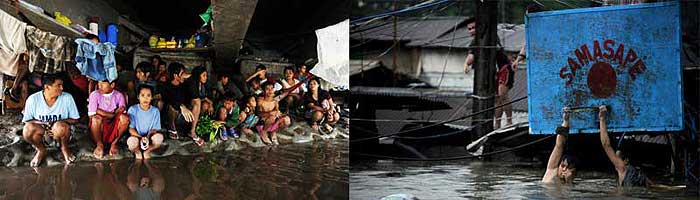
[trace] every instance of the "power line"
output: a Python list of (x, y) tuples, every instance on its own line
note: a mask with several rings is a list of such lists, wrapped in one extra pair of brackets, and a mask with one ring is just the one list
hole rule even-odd
[(388, 16), (393, 15), (404, 13), (427, 8), (449, 2), (449, 0), (438, 0), (440, 1), (429, 3), (425, 3), (419, 4), (415, 6), (404, 9), (383, 13), (376, 15), (366, 17), (358, 18), (360, 19), (351, 20), (351, 26), (355, 26), (363, 22), (380, 18)]
[(369, 137), (367, 138), (363, 138), (349, 141), (352, 143), (376, 139), (395, 135), (402, 134), (415, 131), (429, 128), (437, 126), (456, 121), (468, 118), (494, 109), (503, 107), (522, 100), (527, 98), (527, 96), (514, 100), (497, 106), (496, 106), (476, 112), (470, 114), (465, 116), (453, 119), (447, 120), (444, 121), (439, 123), (433, 124), (426, 126), (420, 128), (402, 131), (388, 134), (382, 134), (365, 130), (354, 128), (357, 130), (359, 130), (363, 132), (377, 134), (378, 136)]
[(447, 63), (449, 59), (450, 53), (451, 55), (452, 48), (454, 44), (456, 34), (457, 26), (460, 23), (456, 21), (454, 25), (453, 32), (452, 30), (453, 34), (452, 39), (449, 46), (447, 54), (445, 56), (444, 65), (441, 74), (438, 84), (438, 88), (440, 88), (441, 85), (445, 74)]
[[(455, 131), (442, 134), (436, 135), (419, 137), (399, 136), (393, 137), (396, 139), (418, 140), (428, 139), (432, 139), (436, 138), (445, 137), (461, 133), (462, 133), (466, 130), (459, 130)], [(488, 121), (484, 121), (474, 126), (470, 127), (470, 129), (472, 129), (476, 127), (479, 127), (485, 124), (489, 123), (494, 120), (486, 120)]]
[[(449, 3), (451, 4), (445, 4), (443, 8), (434, 8), (427, 11), (428, 12), (423, 14), (426, 16), (421, 17), (421, 20), (417, 20), (412, 24), (405, 27), (413, 27), (413, 29), (403, 33), (399, 38), (398, 36), (398, 40), (401, 40), (415, 31), (418, 30), (417, 25), (420, 23), (424, 23), (424, 21), (428, 18), (434, 15), (436, 11), (440, 10), (441, 11), (448, 7), (452, 5), (454, 3)], [(389, 24), (393, 22), (390, 21), (385, 21), (377, 25), (366, 28), (357, 30), (351, 30), (351, 33), (355, 33), (359, 32), (367, 34), (371, 34), (371, 32), (369, 33), (364, 33), (367, 32), (371, 31), (374, 29), (380, 28)], [(362, 36), (362, 42), (359, 44), (352, 45), (351, 48), (355, 48), (376, 40), (380, 40), (375, 38), (371, 38), (366, 40)], [(394, 46), (393, 43), (392, 46)]]
[[(373, 154), (368, 154), (355, 152), (351, 152), (351, 154), (356, 155), (375, 158), (384, 159), (398, 160), (407, 161), (443, 161), (458, 160), (476, 158), (489, 156), (504, 153), (517, 150), (544, 141), (557, 135), (550, 135), (543, 138), (538, 139), (534, 141), (523, 144), (512, 148), (490, 152), (479, 155), (469, 155), (449, 157), (439, 158), (429, 158), (423, 159), (419, 158), (399, 157), (381, 155)], [(527, 132), (527, 130), (519, 132), (520, 133)]]

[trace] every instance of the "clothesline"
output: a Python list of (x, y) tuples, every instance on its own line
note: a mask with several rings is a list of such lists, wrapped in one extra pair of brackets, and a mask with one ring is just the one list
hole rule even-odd
[(53, 74), (65, 71), (67, 66), (72, 65), (74, 61), (81, 74), (95, 80), (105, 80), (114, 81), (117, 77), (116, 66), (116, 62), (114, 58), (114, 46), (109, 43), (93, 43), (86, 39), (75, 39), (70, 37), (58, 35), (27, 24), (5, 12), (0, 9), (0, 73), (12, 76), (16, 76), (18, 71), (20, 58), (22, 54), (27, 54), (29, 58), (28, 63), (28, 68), (29, 72), (38, 72), (48, 74)]

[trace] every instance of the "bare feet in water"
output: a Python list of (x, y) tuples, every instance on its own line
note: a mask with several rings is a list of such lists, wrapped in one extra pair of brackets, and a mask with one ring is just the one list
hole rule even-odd
[(116, 144), (112, 144), (110, 148), (109, 154), (110, 156), (114, 156), (118, 155), (119, 151), (118, 153), (117, 145)]
[(102, 159), (103, 155), (104, 151), (103, 153), (103, 147), (104, 149), (103, 145), (98, 144), (95, 148), (93, 153), (95, 157), (95, 158), (100, 159)]
[(269, 145), (273, 143), (270, 140), (266, 131), (262, 131), (260, 134), (260, 136), (262, 140), (263, 143), (267, 145)]
[(61, 147), (61, 148), (63, 156), (64, 156), (65, 164), (73, 164), (71, 163), (75, 162), (76, 158), (70, 151), (68, 147), (64, 146)]
[(46, 155), (46, 150), (41, 151), (37, 150), (37, 152), (34, 157), (30, 163), (30, 167), (38, 167), (41, 163)]

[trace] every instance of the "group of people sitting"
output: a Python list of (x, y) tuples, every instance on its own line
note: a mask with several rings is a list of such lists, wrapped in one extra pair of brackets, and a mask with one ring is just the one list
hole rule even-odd
[[(140, 62), (133, 71), (122, 71), (116, 81), (97, 80), (95, 89), (89, 93), (87, 106), (88, 126), (91, 137), (96, 145), (93, 153), (96, 158), (102, 158), (106, 151), (111, 156), (117, 155), (123, 138), (129, 150), (134, 153), (136, 159), (150, 159), (152, 152), (160, 147), (166, 138), (179, 140), (181, 135), (190, 137), (200, 147), (206, 143), (197, 133), (198, 123), (203, 119), (210, 119), (220, 126), (217, 140), (228, 140), (240, 138), (239, 133), (250, 135), (259, 134), (262, 142), (269, 145), (279, 144), (276, 132), (291, 125), (293, 119), (306, 119), (313, 130), (332, 131), (334, 125), (340, 118), (336, 105), (329, 92), (320, 88), (320, 79), (312, 76), (306, 70), (306, 65), (284, 68), (284, 77), (277, 79), (268, 74), (265, 65), (258, 65), (255, 72), (246, 78), (225, 73), (219, 73), (216, 81), (209, 81), (209, 72), (203, 66), (195, 67), (187, 74), (186, 68), (182, 63), (173, 62), (168, 65), (158, 56), (154, 56), (151, 62)], [(75, 162), (75, 157), (70, 151), (67, 144), (75, 133), (73, 126), (78, 123), (81, 116), (72, 95), (63, 91), (64, 80), (58, 76), (46, 74), (41, 80), (42, 90), (32, 94), (27, 98), (22, 120), (24, 123), (23, 136), (25, 140), (33, 145), (37, 152), (29, 165), (39, 166), (46, 155), (46, 145), (56, 145), (60, 147), (66, 163)], [(244, 84), (235, 84), (233, 80), (240, 80)], [(134, 80), (129, 79), (129, 74), (133, 74)], [(117, 82), (125, 80), (123, 85)]]

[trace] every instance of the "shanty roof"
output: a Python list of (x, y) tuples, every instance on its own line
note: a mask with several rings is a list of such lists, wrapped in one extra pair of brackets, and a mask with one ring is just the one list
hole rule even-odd
[(363, 72), (364, 71), (370, 70), (380, 66), (382, 66), (381, 61), (375, 60), (350, 60), (350, 76), (358, 74)]
[[(439, 48), (443, 47), (462, 48), (467, 48), (474, 38), (469, 36), (466, 23), (467, 17), (460, 17), (418, 17), (398, 18), (396, 25), (396, 35), (398, 40), (406, 43), (406, 46), (413, 47), (426, 47)], [(388, 18), (357, 26), (352, 28), (351, 33), (351, 39), (365, 41), (369, 40), (390, 41), (394, 41), (394, 24), (391, 18)], [(498, 24), (498, 31), (499, 38), (506, 51), (519, 51), (524, 44), (525, 39), (524, 24)]]
[[(455, 27), (466, 21), (467, 17), (413, 17), (409, 18), (397, 18), (396, 31), (397, 39), (401, 41), (420, 42), (424, 42), (426, 43), (433, 39), (437, 38)], [(359, 40), (366, 39), (388, 41), (394, 41), (394, 24), (391, 18), (381, 20), (351, 28), (351, 38)]]
[[(465, 48), (469, 47), (470, 44), (474, 38), (469, 36), (466, 25), (450, 31), (443, 34), (439, 37), (425, 43), (412, 42), (406, 45), (411, 46), (434, 47), (442, 47)], [(525, 40), (525, 28), (524, 24), (517, 25), (513, 24), (498, 24), (497, 31), (500, 41), (506, 51), (517, 52), (523, 47)]]

